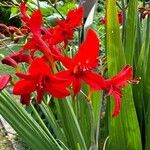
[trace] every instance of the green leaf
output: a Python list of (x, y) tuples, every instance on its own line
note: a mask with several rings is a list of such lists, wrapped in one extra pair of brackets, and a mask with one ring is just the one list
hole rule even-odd
[[(90, 136), (91, 134), (91, 130), (90, 117), (90, 113), (88, 107), (88, 106), (85, 95), (84, 95), (81, 93), (77, 95), (77, 99), (74, 102), (76, 106), (77, 104), (77, 111), (76, 115), (78, 119), (81, 130), (82, 133), (88, 150), (89, 146), (90, 148), (91, 142)], [(87, 89), (85, 89), (87, 85), (84, 84), (83, 88), (81, 89), (85, 91)]]
[[(143, 56), (144, 54), (143, 64), (144, 80), (144, 91), (143, 89), (144, 93), (144, 98), (145, 106), (149, 106), (148, 105), (149, 102), (147, 97), (149, 97), (150, 95), (150, 14), (147, 19), (146, 26), (146, 31), (145, 29), (146, 35), (144, 40), (144, 44), (145, 50)], [(147, 111), (147, 108), (146, 109)]]
[(58, 140), (66, 144), (66, 138), (63, 132), (62, 131), (61, 125), (60, 127), (59, 124), (58, 124), (53, 112), (52, 111), (49, 105), (46, 105), (43, 101), (42, 104), (40, 106), (41, 109), (46, 118), (47, 121), (50, 125), (53, 131), (57, 138), (58, 139), (60, 139)]
[(61, 148), (58, 143), (54, 140), (54, 138), (49, 137), (46, 133), (41, 127), (25, 110), (6, 90), (3, 90), (0, 94), (0, 100), (1, 98), (0, 105), (0, 113), (8, 122), (16, 131), (22, 138), (27, 144), (28, 146), (34, 150), (40, 149), (45, 150), (49, 150), (49, 149), (53, 150), (57, 150), (61, 149)]
[(92, 95), (92, 102), (94, 114), (94, 125), (96, 133), (95, 137), (96, 136), (95, 140), (96, 139), (95, 143), (97, 148), (100, 147), (99, 144), (100, 138), (99, 140), (100, 124), (101, 122), (100, 121), (101, 117), (100, 117), (102, 105), (103, 92), (97, 91), (95, 91)]
[(11, 14), (9, 19), (13, 19), (11, 18), (15, 17), (19, 15), (19, 8), (17, 7), (12, 7), (11, 10)]
[(126, 62), (131, 65), (133, 64), (133, 59), (135, 48), (135, 44), (137, 29), (136, 30), (137, 24), (137, 0), (130, 0), (128, 4), (128, 12), (127, 17), (126, 26), (125, 30), (126, 29), (125, 35), (124, 50), (125, 50)]
[(147, 115), (146, 119), (147, 117), (146, 124), (146, 143), (145, 150), (149, 150), (150, 148), (150, 141), (149, 143), (150, 139), (150, 100), (149, 98), (148, 110)]
[[(130, 85), (128, 85), (123, 91), (123, 96), (121, 102), (121, 111), (119, 115), (115, 118), (109, 118), (109, 136), (110, 136), (109, 140), (108, 149), (114, 150), (121, 150), (119, 149), (125, 150), (130, 149), (137, 150), (141, 150), (142, 148), (140, 132), (138, 123), (132, 95), (132, 89)], [(106, 3), (106, 17), (107, 22), (106, 29), (106, 42), (108, 69), (108, 76), (111, 77), (119, 72), (123, 66), (124, 66), (126, 61), (124, 51), (122, 45), (122, 41), (121, 41), (117, 14), (116, 1), (114, 0), (107, 0)], [(111, 115), (114, 108), (114, 99), (110, 97), (110, 101)]]
[(87, 150), (85, 142), (82, 134), (81, 131), (78, 121), (75, 115), (74, 111), (72, 107), (70, 98), (68, 97), (64, 100), (55, 100), (55, 102), (57, 110), (58, 116), (61, 122), (65, 135), (66, 135), (69, 146), (71, 149), (78, 150), (78, 146), (79, 147), (83, 150)]

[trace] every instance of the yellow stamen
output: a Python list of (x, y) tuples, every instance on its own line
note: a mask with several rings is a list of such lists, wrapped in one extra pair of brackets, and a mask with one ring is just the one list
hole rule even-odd
[(20, 72), (20, 69), (18, 65), (15, 69), (16, 69), (16, 73)]
[(57, 71), (56, 64), (54, 62), (52, 65), (52, 69), (54, 74), (58, 72)]
[(133, 84), (139, 84), (139, 83), (141, 79), (141, 77), (137, 77), (137, 78), (129, 80), (128, 83)]
[(87, 101), (90, 102), (91, 100), (92, 95), (94, 90), (91, 88), (90, 89), (87, 97)]
[(73, 74), (74, 72), (76, 74), (78, 71), (78, 66), (75, 66), (73, 70)]

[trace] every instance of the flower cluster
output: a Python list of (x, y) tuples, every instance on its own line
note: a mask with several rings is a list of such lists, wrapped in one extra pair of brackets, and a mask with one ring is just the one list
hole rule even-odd
[[(76, 29), (82, 26), (83, 8), (81, 7), (75, 9), (68, 12), (66, 19), (56, 21), (57, 26), (47, 29), (42, 24), (42, 15), (39, 9), (33, 12), (32, 16), (29, 16), (26, 12), (26, 3), (22, 3), (20, 7), (21, 11), (21, 17), (25, 27), (31, 34), (29, 41), (25, 44), (19, 52), (10, 55), (6, 57), (1, 62), (16, 68), (16, 74), (19, 78), (19, 81), (16, 82), (13, 89), (13, 94), (20, 95), (20, 102), (23, 104), (30, 105), (30, 97), (33, 92), (37, 92), (37, 101), (40, 105), (43, 95), (46, 92), (55, 97), (59, 98), (63, 98), (70, 95), (70, 90), (72, 90), (75, 96), (80, 91), (83, 81), (89, 85), (91, 89), (96, 90), (104, 90), (108, 91), (108, 95), (113, 96), (115, 100), (115, 107), (112, 117), (117, 116), (120, 110), (120, 103), (122, 95), (122, 89), (132, 77), (132, 66), (127, 65), (115, 76), (109, 79), (106, 79), (102, 76), (96, 73), (95, 70), (98, 65), (98, 58), (100, 54), (100, 49), (99, 40), (97, 34), (91, 29), (88, 30), (85, 39), (81, 44), (78, 49), (76, 53), (72, 58), (68, 56), (63, 54), (63, 50), (67, 47), (69, 40), (72, 40)], [(4, 88), (10, 78), (10, 75), (4, 75), (0, 77), (0, 89)], [(29, 67), (27, 72), (20, 72), (18, 63), (23, 63), (21, 62), (27, 63)], [(57, 61), (62, 63), (62, 69), (58, 69), (56, 66)], [(34, 52), (39, 51), (42, 53), (42, 56), (36, 56)]]

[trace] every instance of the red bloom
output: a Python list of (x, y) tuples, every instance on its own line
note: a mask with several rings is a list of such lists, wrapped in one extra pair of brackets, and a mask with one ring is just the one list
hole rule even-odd
[(61, 79), (51, 74), (49, 66), (48, 66), (42, 58), (36, 58), (32, 63), (28, 70), (29, 74), (18, 73), (16, 74), (21, 78), (23, 78), (15, 84), (13, 91), (14, 94), (18, 95), (22, 95), (25, 100), (21, 99), (21, 102), (24, 103), (29, 104), (28, 99), (29, 101), (28, 94), (29, 96), (31, 92), (37, 91), (37, 99), (38, 103), (41, 103), (42, 98), (45, 92), (47, 92), (52, 95), (59, 98), (62, 98), (69, 95), (70, 94), (68, 90), (66, 90), (67, 84), (68, 86), (68, 81)]
[(105, 89), (108, 90), (108, 95), (110, 95), (114, 96), (115, 100), (115, 107), (114, 111), (112, 115), (114, 117), (118, 115), (120, 111), (120, 106), (122, 94), (121, 88), (122, 89), (132, 77), (132, 67), (128, 65), (126, 65), (118, 74), (110, 79), (107, 79), (105, 82)]
[(57, 44), (63, 42), (64, 42), (64, 47), (65, 49), (68, 43), (68, 40), (72, 40), (73, 38), (74, 29), (72, 28), (70, 28), (69, 24), (61, 23), (61, 27), (60, 25), (58, 25), (52, 29), (51, 30), (52, 35), (51, 42), (51, 43), (56, 45)]
[(4, 24), (0, 24), (0, 32), (1, 32), (6, 36), (10, 35), (8, 36), (10, 36), (14, 34), (15, 33), (19, 33), (19, 29), (13, 26), (7, 26)]
[(15, 53), (8, 56), (3, 59), (2, 58), (2, 63), (5, 64), (6, 64), (15, 68), (19, 65), (17, 64), (21, 62), (31, 63), (32, 59), (31, 58), (28, 54), (26, 54), (21, 51), (16, 53)]
[(74, 31), (75, 28), (81, 25), (82, 21), (83, 13), (83, 9), (84, 8), (80, 7), (79, 8), (69, 11), (67, 15), (66, 20), (62, 21), (58, 20), (56, 21), (57, 25), (56, 27), (55, 27), (50, 30), (53, 35), (52, 42), (52, 44), (57, 44), (63, 42), (64, 42), (65, 46), (64, 46), (65, 48), (68, 43), (68, 39), (69, 40), (73, 39), (73, 35)]
[(27, 27), (30, 21), (30, 17), (26, 12), (26, 2), (22, 2), (24, 3), (21, 3), (20, 8), (21, 14), (22, 16), (21, 17), (24, 22), (25, 24), (26, 22)]
[(30, 22), (30, 29), (33, 35), (33, 38), (34, 42), (32, 41), (34, 45), (34, 43), (38, 43), (38, 47), (40, 51), (44, 54), (47, 59), (50, 60), (51, 64), (53, 63), (53, 59), (52, 54), (48, 46), (42, 38), (41, 33), (42, 17), (42, 15), (40, 11), (38, 10), (34, 12), (31, 17)]
[(70, 10), (67, 15), (65, 23), (70, 24), (71, 27), (74, 28), (81, 25), (83, 16), (83, 7), (80, 7), (73, 10)]
[(71, 81), (74, 93), (76, 95), (79, 91), (81, 87), (82, 81), (83, 80), (91, 86), (92, 88), (96, 89), (99, 87), (99, 83), (97, 86), (97, 83), (101, 82), (101, 86), (103, 86), (104, 78), (99, 75), (93, 73), (92, 70), (93, 69), (97, 66), (98, 62), (97, 63), (97, 58), (99, 54), (99, 41), (96, 34), (95, 33), (92, 29), (89, 29), (85, 40), (80, 46), (78, 51), (76, 54), (73, 59), (66, 57), (60, 56), (59, 60), (60, 59), (64, 65), (68, 70), (57, 73), (64, 78), (68, 78)]
[[(124, 13), (120, 12), (118, 14), (118, 21), (120, 25), (122, 25), (123, 19), (123, 14)], [(106, 23), (106, 17), (103, 17), (102, 20), (102, 24), (105, 25)]]
[(3, 90), (11, 78), (11, 76), (9, 75), (3, 74), (5, 75), (0, 75), (0, 91)]
[(20, 103), (24, 104), (28, 106), (30, 103), (30, 94), (26, 94), (28, 95), (21, 95), (20, 98)]

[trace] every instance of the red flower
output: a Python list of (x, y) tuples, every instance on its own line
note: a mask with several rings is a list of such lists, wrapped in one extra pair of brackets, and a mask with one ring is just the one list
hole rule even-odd
[(28, 99), (29, 101), (28, 95), (33, 92), (36, 91), (37, 93), (37, 99), (38, 103), (41, 103), (42, 98), (45, 92), (47, 92), (52, 95), (59, 98), (62, 98), (69, 95), (70, 94), (68, 90), (66, 88), (68, 84), (68, 81), (59, 78), (51, 74), (49, 66), (48, 66), (42, 58), (36, 58), (32, 63), (28, 70), (29, 74), (17, 73), (18, 77), (23, 78), (15, 84), (13, 91), (14, 94), (23, 96), (21, 100), (22, 104), (23, 103), (29, 104)]
[(3, 59), (2, 58), (2, 63), (5, 64), (6, 64), (15, 68), (19, 67), (18, 66), (18, 63), (22, 62), (31, 63), (32, 59), (31, 58), (28, 54), (23, 53), (22, 51), (15, 53), (8, 56)]
[[(121, 26), (123, 22), (123, 14), (124, 13), (120, 12), (118, 14), (118, 21)], [(106, 23), (106, 17), (103, 17), (102, 20), (102, 24), (105, 25)]]
[(31, 17), (30, 22), (30, 29), (33, 35), (34, 42), (38, 43), (38, 47), (40, 51), (44, 54), (47, 59), (50, 60), (51, 63), (53, 63), (53, 59), (52, 54), (48, 46), (44, 40), (43, 40), (41, 35), (41, 31), (40, 28), (41, 30), (42, 20), (42, 15), (40, 11), (38, 10), (34, 12)]
[(118, 115), (120, 111), (120, 106), (121, 102), (122, 92), (121, 90), (127, 83), (132, 77), (132, 67), (128, 65), (126, 65), (118, 74), (110, 79), (105, 80), (105, 89), (108, 90), (108, 95), (110, 95), (114, 96), (115, 102), (115, 106), (114, 111), (112, 115), (114, 117)]
[(97, 86), (97, 83), (101, 82), (101, 88), (102, 88), (104, 80), (102, 76), (93, 73), (92, 70), (93, 69), (97, 66), (98, 63), (97, 58), (99, 54), (99, 41), (95, 32), (91, 29), (89, 29), (85, 40), (80, 46), (78, 51), (74, 57), (73, 59), (66, 57), (60, 56), (60, 58), (57, 58), (61, 60), (63, 64), (68, 70), (59, 72), (58, 74), (63, 77), (66, 78), (67, 78), (71, 81), (74, 93), (76, 95), (79, 91), (81, 87), (82, 81), (83, 80), (91, 86), (92, 88), (96, 89), (99, 87), (99, 83)]
[(65, 49), (68, 43), (68, 40), (72, 40), (73, 38), (74, 29), (72, 28), (70, 28), (69, 24), (61, 23), (61, 25), (58, 25), (52, 29), (51, 30), (52, 35), (51, 42), (51, 43), (56, 45), (57, 44), (63, 42), (64, 42), (64, 47)]
[(28, 95), (21, 95), (20, 98), (20, 104), (21, 102), (24, 106), (24, 104), (28, 106), (30, 103), (30, 94), (26, 94)]
[(70, 24), (71, 27), (74, 28), (81, 25), (83, 16), (83, 7), (80, 7), (73, 10), (70, 10), (67, 15), (65, 23)]
[(81, 25), (82, 21), (83, 13), (83, 9), (84, 8), (80, 7), (79, 8), (69, 11), (67, 15), (66, 20), (62, 21), (58, 20), (56, 21), (57, 25), (56, 27), (55, 27), (50, 30), (53, 35), (52, 42), (52, 44), (57, 44), (63, 42), (64, 42), (64, 46), (65, 48), (68, 43), (68, 39), (69, 40), (73, 39), (73, 35), (74, 31), (75, 28)]
[(9, 75), (3, 74), (5, 75), (0, 75), (0, 91), (3, 90), (11, 78), (11, 76)]
[(22, 2), (24, 3), (21, 3), (20, 7), (21, 15), (22, 15), (21, 18), (24, 22), (25, 24), (26, 22), (27, 27), (30, 21), (30, 17), (26, 12), (26, 2)]

